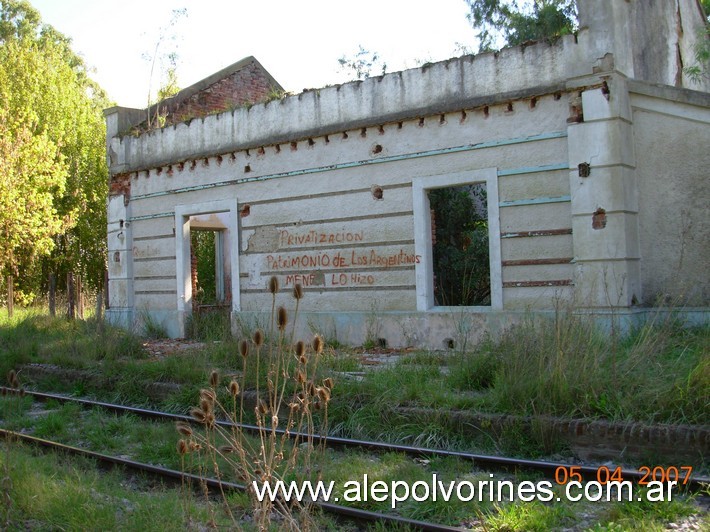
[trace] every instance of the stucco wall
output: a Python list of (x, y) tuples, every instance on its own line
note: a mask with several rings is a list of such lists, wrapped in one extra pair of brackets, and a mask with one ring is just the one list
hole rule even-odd
[[(473, 56), (467, 56), (379, 77), (316, 90), (254, 106), (198, 119), (136, 136), (113, 137), (109, 141), (112, 173), (130, 172), (210, 155), (309, 138), (381, 123), (394, 122), (510, 101), (534, 94), (544, 94), (564, 89), (569, 63), (578, 63), (580, 51), (573, 36), (568, 36), (553, 44), (543, 43)], [(596, 60), (584, 62), (586, 73), (591, 73)]]
[[(331, 310), (415, 310), (415, 262), (411, 183), (413, 178), (465, 172), (488, 167), (498, 167), (504, 297), (507, 307), (543, 306), (545, 287), (526, 285), (530, 282), (572, 278), (568, 263), (542, 268), (534, 265), (526, 271), (520, 262), (531, 259), (572, 258), (570, 231), (544, 236), (530, 236), (535, 231), (570, 229), (566, 145), (567, 99), (551, 95), (537, 98), (533, 108), (529, 99), (464, 113), (459, 112), (365, 128), (257, 150), (236, 152), (233, 156), (204, 158), (188, 164), (135, 173), (131, 177), (131, 208), (136, 304), (139, 308), (147, 295), (158, 308), (172, 308), (170, 289), (175, 261), (173, 215), (175, 206), (232, 197), (240, 208), (240, 272), (243, 309), (263, 308), (269, 298), (262, 292), (270, 275), (276, 274), (286, 289), (298, 280), (320, 296), (304, 303), (304, 309)], [(382, 199), (376, 199), (372, 193), (374, 187), (382, 188)]]
[(710, 263), (710, 221), (708, 214), (710, 151), (710, 111), (707, 107), (682, 102), (682, 94), (674, 101), (660, 98), (653, 88), (645, 87), (645, 94), (635, 93), (632, 98), (636, 151), (641, 155), (637, 157), (637, 179), (639, 195), (640, 225), (641, 274), (644, 287), (643, 303), (679, 306), (707, 306), (710, 302), (710, 279), (707, 268)]
[[(602, 13), (586, 28), (553, 44), (544, 43), (451, 60), (385, 76), (307, 92), (271, 102), (185, 122), (135, 136), (117, 134), (139, 112), (119, 109), (107, 113), (107, 145), (111, 174), (108, 238), (111, 306), (109, 316), (127, 326), (143, 317), (163, 324), (172, 336), (182, 335), (190, 309), (189, 218), (195, 214), (222, 213), (226, 233), (233, 323), (264, 320), (272, 301), (265, 288), (272, 274), (279, 278), (284, 298), (296, 282), (305, 286), (302, 326), (352, 344), (383, 337), (389, 345), (444, 346), (464, 328), (472, 341), (507, 326), (528, 311), (551, 312), (562, 302), (580, 311), (642, 313), (638, 305), (651, 302), (658, 292), (680, 297), (683, 304), (707, 305), (707, 223), (702, 200), (708, 197), (706, 174), (710, 100), (706, 94), (630, 81), (636, 69), (647, 77), (667, 76), (674, 68), (665, 55), (657, 64), (646, 64), (638, 46), (627, 49), (634, 24), (668, 8), (656, 3), (653, 13), (635, 4), (590, 0), (582, 14)], [(430, 258), (431, 228), (426, 189), (482, 181), (488, 188), (492, 305), (465, 309), (432, 307)], [(688, 0), (679, 0), (676, 16), (688, 10)], [(660, 41), (649, 36), (650, 49)]]

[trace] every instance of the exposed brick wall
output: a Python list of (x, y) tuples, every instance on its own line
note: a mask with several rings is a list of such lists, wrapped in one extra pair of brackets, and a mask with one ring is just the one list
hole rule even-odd
[(252, 62), (234, 73), (186, 99), (173, 103), (168, 107), (166, 121), (170, 123), (180, 122), (185, 120), (235, 108), (245, 105), (264, 101), (272, 90), (272, 82), (266, 74), (256, 63)]
[(123, 195), (130, 194), (131, 184), (130, 178), (130, 174), (115, 174), (111, 176), (109, 184), (109, 196), (119, 195)]
[(196, 297), (197, 293), (198, 285), (198, 260), (194, 250), (191, 245), (190, 253), (191, 263), (191, 277), (192, 301), (192, 305), (193, 311), (196, 311), (198, 307), (198, 302)]

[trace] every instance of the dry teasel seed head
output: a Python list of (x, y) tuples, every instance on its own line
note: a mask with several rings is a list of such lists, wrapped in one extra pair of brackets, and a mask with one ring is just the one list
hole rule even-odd
[(268, 412), (268, 408), (266, 404), (263, 400), (260, 399), (258, 402), (258, 410), (261, 415), (265, 414)]
[(249, 352), (249, 344), (247, 340), (242, 340), (240, 343), (239, 348), (240, 354), (245, 360), (248, 356)]
[(327, 388), (323, 387), (318, 387), (317, 390), (318, 396), (320, 400), (327, 403), (330, 399), (330, 392)]
[(271, 276), (268, 283), (268, 289), (271, 294), (275, 295), (279, 290), (279, 282), (277, 277), (275, 276)]
[(279, 420), (278, 416), (274, 415), (273, 417), (272, 415), (272, 427), (274, 428), (278, 427), (278, 424)]
[(8, 371), (7, 376), (7, 382), (11, 387), (13, 382), (16, 378), (16, 373), (14, 369), (12, 369)]
[(232, 397), (235, 397), (239, 395), (239, 385), (235, 380), (231, 380), (229, 385), (228, 390)]
[(201, 388), (200, 391), (200, 398), (202, 399), (206, 399), (213, 402), (217, 400), (217, 396), (215, 395), (214, 390), (210, 390), (209, 388)]
[(313, 397), (317, 394), (317, 391), (315, 386), (313, 382), (310, 382), (308, 385), (308, 394)]
[(306, 347), (304, 342), (299, 340), (296, 344), (295, 348), (295, 352), (296, 358), (300, 359), (305, 356)]
[(202, 445), (196, 442), (192, 441), (190, 441), (189, 444), (189, 448), (190, 452), (198, 451), (202, 449)]
[(323, 380), (323, 385), (327, 388), (332, 391), (334, 384), (334, 382), (332, 378), (330, 377), (327, 378)]
[(294, 411), (298, 411), (300, 407), (300, 406), (298, 403), (294, 402), (288, 404), (289, 408)]
[(306, 379), (306, 376), (303, 371), (299, 370), (298, 370), (296, 374), (296, 379), (299, 384), (301, 384), (305, 383)]
[(302, 285), (300, 283), (296, 283), (294, 286), (293, 291), (293, 297), (297, 300), (299, 300), (303, 298), (303, 294), (304, 294)]
[(210, 401), (206, 399), (202, 399), (200, 402), (200, 407), (201, 411), (205, 414), (208, 414), (212, 412), (213, 403)]
[(304, 355), (299, 358), (299, 362), (304, 365), (307, 363), (307, 359), (305, 355)]
[(209, 428), (213, 428), (216, 422), (216, 418), (214, 414), (215, 413), (210, 412), (206, 414), (205, 419), (205, 425)]
[(217, 370), (212, 370), (212, 371), (210, 375), (210, 384), (212, 388), (216, 388), (218, 386), (219, 382), (219, 374)]
[(317, 354), (321, 354), (324, 346), (323, 341), (320, 335), (315, 335), (312, 343), (313, 351)]
[(277, 311), (277, 325), (279, 330), (283, 331), (287, 325), (288, 319), (288, 315), (286, 310), (284, 307), (280, 306)]
[(187, 454), (187, 453), (189, 449), (188, 444), (184, 439), (180, 439), (177, 443), (177, 450), (178, 454), (182, 455)]
[(262, 330), (258, 329), (254, 332), (253, 337), (253, 342), (256, 348), (259, 348), (263, 345), (264, 341), (264, 334)]
[(200, 396), (201, 400), (206, 400), (212, 403), (216, 402), (216, 395), (213, 389), (201, 389), (200, 392)]
[(190, 436), (194, 433), (193, 432), (191, 428), (187, 423), (183, 422), (177, 422), (176, 424), (176, 428), (179, 433), (185, 436)]
[(205, 419), (205, 412), (199, 408), (192, 408), (190, 411), (190, 415), (197, 421), (201, 423), (204, 423)]

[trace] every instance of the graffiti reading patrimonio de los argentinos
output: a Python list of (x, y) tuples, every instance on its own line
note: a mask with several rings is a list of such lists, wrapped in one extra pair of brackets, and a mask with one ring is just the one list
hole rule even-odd
[[(293, 251), (266, 255), (267, 270), (274, 273), (283, 272), (286, 286), (300, 283), (305, 286), (369, 286), (377, 284), (377, 276), (375, 272), (324, 272), (320, 270), (330, 270), (372, 268), (379, 270), (401, 267), (413, 266), (421, 261), (421, 257), (402, 247), (395, 249), (383, 247), (379, 248), (367, 248), (297, 251), (302, 247), (336, 246), (340, 244), (362, 244), (365, 240), (364, 231), (351, 232), (347, 231), (328, 232), (312, 230), (302, 233), (295, 233), (282, 229), (279, 234), (279, 248), (293, 248)], [(294, 270), (306, 270), (302, 273), (295, 273)]]

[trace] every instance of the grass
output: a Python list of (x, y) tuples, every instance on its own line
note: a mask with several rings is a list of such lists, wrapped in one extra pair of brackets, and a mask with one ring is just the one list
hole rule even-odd
[(500, 342), (490, 347), (490, 355), (496, 360), (497, 368), (489, 402), (491, 409), (518, 414), (539, 414), (641, 421), (651, 423), (674, 423), (707, 424), (710, 420), (710, 327), (686, 329), (671, 320), (651, 322), (635, 330), (623, 339), (604, 334), (578, 317), (563, 315), (552, 324), (527, 322), (508, 332)]
[(186, 325), (186, 334), (188, 338), (206, 341), (228, 341), (232, 338), (230, 327), (230, 317), (228, 309), (222, 309), (217, 311), (197, 313), (191, 314)]
[[(710, 327), (684, 328), (671, 321), (656, 321), (633, 331), (623, 339), (604, 334), (580, 318), (561, 314), (556, 321), (549, 322), (528, 320), (511, 329), (498, 341), (488, 341), (473, 352), (444, 357), (440, 354), (416, 354), (404, 357), (395, 365), (367, 374), (362, 382), (344, 381), (336, 397), (332, 412), (333, 422), (342, 433), (370, 437), (379, 437), (384, 426), (395, 439), (404, 441), (430, 432), (430, 420), (416, 421), (397, 415), (397, 409), (404, 406), (468, 410), (529, 416), (541, 415), (655, 423), (710, 424)], [(502, 439), (517, 444), (521, 443), (519, 435), (512, 434)], [(524, 454), (526, 445), (518, 445)]]
[[(446, 410), (464, 410), (523, 415), (548, 415), (662, 423), (710, 424), (710, 327), (684, 328), (670, 320), (655, 320), (623, 337), (605, 334), (580, 318), (560, 312), (554, 321), (525, 320), (496, 341), (488, 340), (471, 352), (413, 352), (400, 356), (395, 364), (371, 370), (362, 366), (358, 350), (326, 348), (317, 368), (307, 368), (316, 381), (332, 376), (336, 383), (328, 410), (331, 433), (431, 447), (493, 451), (526, 456), (538, 456), (559, 450), (544, 432), (511, 425), (499, 434), (483, 433), (476, 438), (466, 435), (461, 422), (444, 415)], [(0, 372), (31, 363), (51, 364), (85, 372), (80, 380), (41, 376), (32, 381), (20, 372), (22, 383), (40, 389), (93, 395), (98, 398), (185, 412), (193, 405), (213, 369), (244, 388), (267, 387), (270, 376), (266, 365), (248, 364), (244, 374), (239, 340), (226, 333), (228, 324), (209, 321), (199, 324), (205, 347), (158, 358), (146, 355), (141, 337), (90, 320), (69, 322), (62, 318), (51, 319), (37, 311), (17, 310), (12, 321), (0, 315)], [(175, 428), (95, 411), (80, 413), (75, 405), (47, 405), (47, 413), (27, 422), (28, 399), (3, 408), (3, 422), (10, 426), (28, 422), (38, 436), (71, 442), (120, 454), (128, 453), (138, 460), (179, 468)], [(398, 511), (411, 517), (451, 523), (477, 523), (489, 530), (542, 530), (569, 526), (570, 506), (529, 504), (479, 505), (428, 503), (403, 503)], [(443, 472), (446, 478), (476, 478), (462, 466), (433, 461), (424, 467), (396, 454), (373, 461), (368, 455), (327, 453), (321, 470), (333, 479), (359, 478), (366, 470), (372, 479), (417, 481), (431, 477), (431, 471)], [(682, 501), (645, 509), (642, 503), (607, 505), (592, 514), (599, 530), (655, 528), (692, 511), (692, 507)], [(180, 387), (163, 399), (150, 399), (145, 392), (153, 382), (178, 383)], [(293, 356), (282, 358), (281, 368), (293, 375), (298, 365)], [(242, 515), (249, 503), (233, 495), (236, 515)], [(403, 408), (431, 408), (431, 415), (407, 415)], [(71, 516), (46, 528), (72, 528)], [(219, 387), (218, 399), (228, 405), (232, 399)], [(103, 527), (107, 519), (98, 508), (96, 526)], [(361, 375), (362, 381), (345, 376), (348, 371)], [(370, 503), (364, 507), (385, 510), (384, 506)], [(277, 347), (288, 352), (287, 342)]]
[[(436, 410), (463, 410), (522, 415), (546, 415), (660, 423), (710, 424), (710, 327), (682, 328), (671, 320), (656, 320), (622, 338), (601, 332), (580, 317), (560, 313), (554, 321), (527, 320), (506, 332), (498, 341), (489, 340), (468, 353), (416, 352), (403, 355), (395, 365), (370, 371), (362, 367), (356, 350), (326, 348), (316, 378), (334, 377), (338, 389), (330, 407), (331, 427), (340, 435), (449, 447), (470, 447), (457, 425), (436, 414), (425, 419), (402, 415), (400, 407), (424, 407)], [(226, 326), (207, 328), (206, 347), (159, 358), (148, 358), (139, 336), (107, 326), (99, 327), (93, 320), (70, 322), (62, 318), (51, 319), (37, 311), (17, 311), (12, 321), (0, 315), (0, 373), (28, 363), (42, 363), (86, 371), (86, 377), (63, 380), (45, 374), (29, 384), (52, 391), (61, 391), (184, 412), (188, 409), (213, 368), (241, 382), (242, 362), (239, 352), (239, 339), (225, 334)], [(515, 433), (483, 436), (475, 443), (483, 450), (512, 450), (535, 457), (555, 446), (540, 435), (527, 442)], [(267, 369), (249, 364), (244, 380), (246, 389), (267, 383)], [(146, 391), (154, 382), (175, 383), (181, 386), (162, 398), (147, 396)], [(348, 372), (360, 373), (362, 381), (342, 375)], [(294, 360), (287, 360), (288, 371), (294, 371)]]
[(665, 530), (667, 523), (692, 515), (694, 511), (692, 507), (688, 506), (687, 501), (677, 499), (661, 504), (650, 502), (645, 500), (630, 502), (626, 501), (613, 504), (603, 511), (600, 519), (608, 530)]
[(502, 504), (495, 507), (496, 512), (486, 518), (486, 524), (489, 530), (500, 531), (509, 531), (544, 532), (562, 529), (574, 522), (574, 513), (568, 505), (558, 505), (550, 506), (537, 501), (533, 501), (526, 504)]
[[(13, 445), (10, 462), (12, 485), (11, 517), (20, 529), (30, 521), (35, 529), (144, 529), (148, 530), (189, 528), (187, 522), (208, 524), (213, 519), (225, 526), (234, 526), (217, 502), (208, 507), (199, 496), (161, 487), (136, 477), (127, 480), (119, 472), (97, 473), (90, 461), (42, 455), (22, 445)], [(518, 501), (497, 504), (453, 499), (448, 501), (436, 500), (399, 502), (396, 512), (406, 517), (453, 525), (474, 524), (486, 530), (549, 530), (578, 526), (589, 520), (589, 511), (593, 512), (593, 523), (599, 530), (658, 529), (667, 522), (676, 521), (697, 511), (691, 500), (684, 498), (665, 503), (595, 503), (590, 510), (579, 511), (580, 503), (544, 504)], [(132, 415), (118, 415), (98, 409), (83, 410), (74, 405), (47, 404), (44, 416), (29, 412), (23, 399), (15, 421), (38, 436), (41, 428), (45, 437), (100, 452), (123, 455), (139, 461), (180, 469), (180, 460), (175, 445), (179, 437), (172, 424), (143, 420)], [(444, 484), (451, 481), (486, 482), (492, 479), (488, 473), (477, 471), (470, 462), (452, 458), (413, 459), (398, 453), (371, 454), (363, 451), (327, 451), (316, 468), (305, 474), (306, 478), (335, 481), (335, 494), (342, 498), (348, 481), (361, 480), (366, 473), (370, 483), (403, 481), (411, 486), (418, 482), (430, 483), (434, 473)], [(227, 502), (238, 523), (244, 524), (243, 517), (249, 513), (250, 502), (243, 493), (228, 496)], [(372, 501), (353, 501), (355, 507), (384, 512), (391, 511), (391, 501)], [(538, 474), (513, 475), (497, 473), (493, 479), (513, 482), (541, 480)], [(202, 454), (202, 469), (195, 461), (188, 469), (194, 472), (204, 471), (211, 475), (210, 456)], [(318, 517), (314, 525), (318, 529), (339, 528), (326, 518)], [(142, 522), (153, 512), (165, 523), (157, 525)], [(34, 493), (30, 491), (31, 484), (25, 484), (30, 469), (29, 482), (41, 485)], [(2, 407), (8, 406), (14, 397), (4, 397)], [(299, 478), (300, 474), (292, 473), (287, 479)], [(43, 499), (30, 505), (32, 497)], [(299, 468), (305, 467), (305, 462), (299, 459)], [(120, 510), (110, 513), (108, 507)], [(238, 480), (229, 475), (226, 480)]]
[(140, 530), (151, 531), (184, 530), (190, 527), (190, 522), (201, 523), (206, 527), (215, 517), (218, 524), (224, 524), (226, 519), (218, 513), (212, 512), (208, 506), (192, 498), (186, 500), (178, 488), (167, 488), (147, 481), (140, 477), (132, 477), (128, 482), (124, 474), (118, 470), (99, 471), (92, 461), (55, 455), (42, 454), (24, 445), (16, 444), (13, 449), (9, 476), (12, 486), (9, 506), (4, 507), (9, 510), (8, 529), (23, 530)]

